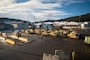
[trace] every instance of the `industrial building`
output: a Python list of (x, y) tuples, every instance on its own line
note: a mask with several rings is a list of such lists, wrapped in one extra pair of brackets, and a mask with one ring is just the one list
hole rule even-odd
[(14, 28), (12, 25), (4, 23), (0, 23), (0, 30), (13, 30)]
[(81, 25), (81, 29), (90, 29), (90, 22), (83, 22)]
[(29, 27), (29, 25), (25, 23), (21, 22), (16, 22), (18, 23), (14, 23), (10, 24), (13, 25), (14, 29), (18, 30), (17, 29), (19, 30), (24, 29), (28, 29)]

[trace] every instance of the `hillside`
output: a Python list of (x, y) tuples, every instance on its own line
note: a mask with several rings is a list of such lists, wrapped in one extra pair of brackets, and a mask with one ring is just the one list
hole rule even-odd
[[(48, 22), (61, 21), (72, 21), (79, 22), (90, 21), (90, 13), (88, 13), (83, 15), (77, 16), (75, 16), (63, 19), (55, 20), (51, 20), (39, 21), (40, 22)], [(0, 22), (19, 22), (30, 23), (30, 22), (17, 19), (4, 18), (0, 18)]]
[(17, 19), (5, 18), (0, 18), (0, 22), (10, 23), (13, 22), (21, 22), (25, 23), (29, 23), (31, 22), (20, 20), (21, 19)]
[(90, 13), (88, 13), (83, 15), (77, 16), (75, 16), (63, 19), (55, 20), (48, 20), (42, 22), (48, 22), (61, 21), (72, 21), (79, 22), (90, 21)]
[[(80, 22), (84, 22), (84, 21), (90, 21), (90, 13), (84, 15), (81, 15), (81, 16), (74, 16), (74, 17), (69, 17), (69, 18), (63, 19), (61, 21), (75, 21), (75, 22), (79, 22), (80, 21)], [(59, 21), (60, 21), (60, 20)]]

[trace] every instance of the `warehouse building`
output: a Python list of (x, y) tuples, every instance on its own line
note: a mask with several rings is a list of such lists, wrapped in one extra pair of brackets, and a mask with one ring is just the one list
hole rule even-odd
[(29, 28), (29, 25), (25, 23), (21, 22), (16, 22), (18, 23), (12, 23), (11, 26), (12, 24), (15, 30), (27, 29)]
[(14, 28), (12, 25), (3, 23), (0, 23), (0, 30), (13, 30)]
[(81, 25), (81, 29), (90, 29), (90, 22), (83, 22)]

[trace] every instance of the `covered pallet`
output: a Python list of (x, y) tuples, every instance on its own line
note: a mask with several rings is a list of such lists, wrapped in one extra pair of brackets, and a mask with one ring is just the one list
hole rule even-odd
[(6, 43), (5, 40), (7, 38), (0, 36), (0, 42)]
[(45, 53), (43, 53), (43, 57), (42, 60), (59, 60), (59, 56), (58, 55), (54, 55)]
[(51, 36), (57, 37), (56, 36), (58, 35), (53, 31), (52, 31), (48, 34)]
[(55, 54), (51, 54), (43, 53), (43, 57), (42, 60), (70, 60), (68, 55), (65, 54), (63, 50), (55, 50)]
[(8, 36), (11, 38), (18, 39), (20, 37), (13, 35)]
[(47, 36), (48, 34), (48, 32), (47, 31), (43, 31), (41, 35)]
[(2, 35), (3, 37), (7, 37), (7, 33), (4, 33), (3, 31)]
[(8, 44), (15, 45), (15, 41), (11, 39), (7, 39), (5, 40)]
[(30, 40), (27, 38), (23, 37), (19, 37), (19, 41), (20, 40), (23, 42), (28, 42)]
[(40, 35), (42, 33), (40, 29), (35, 29), (35, 33)]
[(78, 35), (77, 37), (77, 32), (76, 31), (72, 31), (71, 33), (67, 35), (69, 38), (78, 39), (79, 37)]
[(69, 56), (65, 54), (63, 50), (55, 50), (55, 55), (58, 55), (60, 60), (69, 60)]
[(27, 34), (30, 34), (30, 31), (29, 30), (25, 30), (26, 35)]
[(30, 34), (34, 34), (36, 32), (32, 29), (29, 29)]
[(90, 36), (85, 36), (85, 38), (84, 43), (89, 44), (90, 44)]
[(22, 29), (21, 32), (24, 33), (25, 33), (25, 29)]

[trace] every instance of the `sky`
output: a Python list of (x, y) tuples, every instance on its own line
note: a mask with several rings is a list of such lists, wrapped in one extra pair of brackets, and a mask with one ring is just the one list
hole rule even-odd
[(4, 17), (9, 18), (20, 19), (26, 21), (33, 22), (38, 21), (51, 20), (55, 20), (62, 19), (74, 16), (77, 16), (85, 14), (90, 13), (90, 0), (0, 0), (0, 18)]

